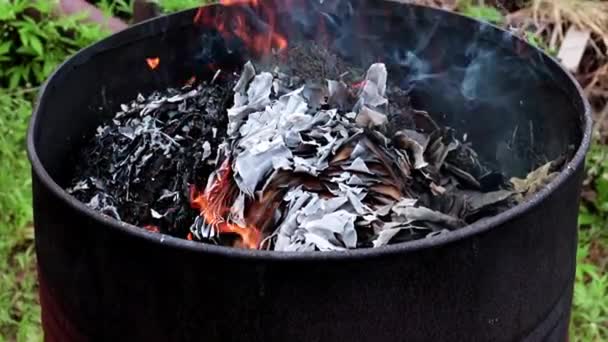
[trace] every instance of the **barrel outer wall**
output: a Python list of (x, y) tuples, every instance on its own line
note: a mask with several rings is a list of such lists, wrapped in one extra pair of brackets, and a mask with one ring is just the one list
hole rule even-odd
[[(573, 171), (562, 174), (543, 195), (515, 209), (495, 226), (476, 224), (453, 233), (448, 243), (440, 237), (422, 245), (416, 242), (393, 248), (347, 252), (338, 257), (290, 257), (245, 257), (238, 251), (208, 247), (167, 237), (163, 244), (158, 237), (131, 226), (117, 228), (116, 223), (101, 219), (61, 194), (44, 169), (48, 163), (62, 163), (71, 146), (81, 142), (64, 126), (74, 124), (84, 132), (96, 122), (81, 123), (93, 116), (78, 103), (99, 101), (98, 83), (103, 80), (102, 100), (121, 101), (116, 95), (130, 96), (123, 82), (153, 86), (141, 72), (126, 73), (129, 63), (107, 63), (97, 70), (87, 62), (91, 55), (108, 53), (101, 60), (116, 58), (112, 51), (123, 44), (156, 35), (166, 27), (189, 24), (189, 14), (161, 18), (125, 31), (77, 55), (56, 72), (43, 91), (28, 136), (28, 149), (34, 165), (33, 180), (35, 228), (43, 325), (47, 341), (167, 340), (244, 341), (560, 341), (566, 340), (575, 270), (578, 202), (583, 173), (581, 151)], [(577, 109), (571, 118), (580, 118), (584, 136), (579, 150), (587, 149), (589, 140), (589, 113), (580, 91), (557, 65), (547, 63)], [(164, 52), (165, 40), (158, 40), (158, 51)], [(579, 129), (557, 120), (564, 129)], [(123, 77), (104, 77), (108, 70)], [(77, 121), (67, 113), (81, 114)], [(170, 56), (162, 56), (163, 64), (170, 60)]]
[(578, 201), (584, 168), (581, 164), (574, 174), (552, 192), (546, 199), (514, 219), (492, 229), (444, 245), (407, 252), (353, 259), (295, 260), (231, 258), (159, 244), (111, 227), (68, 205), (45, 186), (35, 174), (33, 183), (36, 243), (44, 328), (48, 341), (88, 340), (105, 341), (116, 339), (159, 341), (175, 340), (236, 341), (465, 341), (566, 340), (575, 269)]

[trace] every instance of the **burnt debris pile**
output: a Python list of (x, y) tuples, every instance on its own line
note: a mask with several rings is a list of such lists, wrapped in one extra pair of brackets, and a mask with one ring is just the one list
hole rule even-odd
[(483, 163), (463, 133), (438, 125), (429, 113), (411, 108), (408, 92), (393, 86), (385, 65), (378, 63), (359, 73), (353, 69), (339, 74), (307, 76), (278, 66), (256, 66), (248, 61), (239, 75), (218, 72), (214, 78), (198, 85), (156, 92), (123, 105), (113, 119), (98, 128), (97, 133), (83, 149), (69, 192), (92, 208), (117, 219), (149, 230), (192, 240), (238, 247), (288, 251), (323, 251), (373, 247), (430, 237), (460, 228), (474, 221), (500, 213), (521, 201), (543, 182), (555, 175), (560, 163), (553, 162), (532, 173), (533, 179), (511, 180)]

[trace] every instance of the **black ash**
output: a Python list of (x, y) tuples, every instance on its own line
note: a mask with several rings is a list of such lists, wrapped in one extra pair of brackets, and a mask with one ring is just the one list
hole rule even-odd
[(196, 214), (190, 207), (188, 189), (189, 184), (203, 184), (208, 176), (214, 169), (217, 156), (217, 146), (224, 140), (227, 121), (225, 111), (232, 101), (232, 90), (237, 78), (225, 77), (216, 79), (213, 83), (205, 82), (195, 87), (187, 86), (181, 89), (169, 89), (162, 92), (156, 92), (145, 98), (140, 94), (136, 100), (121, 106), (122, 110), (110, 121), (97, 128), (97, 133), (84, 148), (76, 170), (76, 178), (69, 192), (91, 207), (117, 219), (139, 226), (153, 227), (164, 233), (185, 237)]

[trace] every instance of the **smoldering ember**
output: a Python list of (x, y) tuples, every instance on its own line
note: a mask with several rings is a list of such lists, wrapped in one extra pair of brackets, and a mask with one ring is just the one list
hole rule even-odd
[(69, 192), (90, 207), (106, 215), (151, 231), (202, 242), (245, 248), (285, 251), (329, 251), (380, 246), (436, 236), (502, 212), (531, 196), (558, 172), (566, 158), (545, 164), (523, 179), (509, 179), (483, 162), (467, 140), (466, 133), (440, 126), (433, 120), (434, 114), (411, 108), (408, 92), (392, 85), (385, 64), (372, 64), (367, 71), (352, 69), (306, 75), (277, 65), (256, 65), (249, 61), (238, 74), (218, 70), (213, 79), (178, 89), (162, 90), (124, 104), (112, 120), (98, 127), (97, 133), (83, 149)]

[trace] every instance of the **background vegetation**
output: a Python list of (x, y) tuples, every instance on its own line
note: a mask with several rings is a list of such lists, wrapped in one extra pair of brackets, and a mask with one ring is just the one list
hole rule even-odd
[[(59, 18), (53, 11), (56, 1), (42, 0), (0, 0), (0, 341), (41, 341), (40, 310), (38, 305), (33, 240), (30, 170), (25, 151), (25, 133), (37, 88), (60, 62), (79, 49), (110, 34), (98, 25), (84, 22), (85, 14)], [(608, 221), (608, 147), (602, 124), (598, 124), (595, 131), (594, 143), (588, 158), (587, 176), (579, 220), (580, 234), (573, 314), (570, 334), (572, 341), (608, 341), (608, 235), (606, 228)], [(418, 2), (451, 9), (499, 25), (510, 25), (510, 10), (496, 1), (492, 6), (480, 1), (468, 0), (455, 3), (435, 0), (422, 0)], [(548, 31), (523, 29), (517, 33), (533, 44), (553, 54), (557, 51)], [(131, 15), (132, 0), (101, 0), (96, 3), (106, 14), (128, 19)], [(161, 11), (168, 12), (200, 5), (205, 0), (157, 0)], [(517, 10), (531, 9), (551, 1), (529, 0), (522, 3)], [(606, 99), (593, 97), (592, 101), (599, 109), (598, 122), (602, 123), (607, 113), (601, 114)], [(601, 56), (593, 56), (594, 71), (607, 65)], [(559, 23), (553, 23), (553, 28), (575, 22), (565, 15)], [(592, 0), (582, 0), (596, 2), (607, 2)]]

